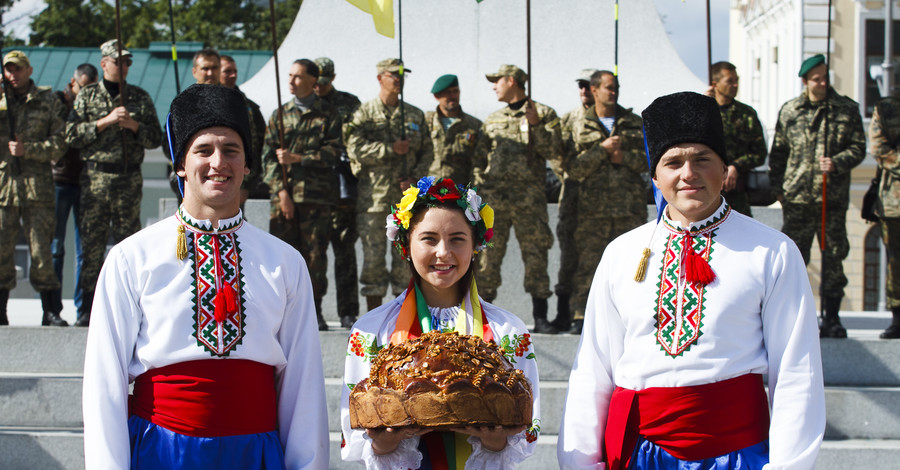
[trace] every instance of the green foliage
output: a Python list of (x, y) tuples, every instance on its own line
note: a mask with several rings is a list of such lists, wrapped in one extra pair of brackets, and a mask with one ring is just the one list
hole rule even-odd
[[(271, 48), (271, 23), (268, 3), (256, 0), (177, 0), (173, 4), (176, 41), (196, 41), (217, 49), (240, 49), (263, 50)], [(104, 41), (116, 37), (115, 20), (115, 5), (104, 0), (47, 0), (47, 8), (33, 18), (31, 25), (33, 31), (29, 39), (29, 45), (56, 46), (97, 47)], [(147, 48), (152, 41), (171, 41), (168, 1), (132, 0), (121, 0), (120, 10), (122, 40), (127, 48)], [(277, 43), (282, 42), (293, 22), (303, 0), (275, 0)], [(15, 0), (0, 0), (0, 9), (5, 1), (9, 3)]]

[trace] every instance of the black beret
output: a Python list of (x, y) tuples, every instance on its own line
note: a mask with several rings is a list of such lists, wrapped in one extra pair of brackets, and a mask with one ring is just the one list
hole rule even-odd
[(728, 161), (723, 129), (722, 119), (717, 102), (713, 98), (693, 92), (680, 92), (656, 98), (642, 113), (644, 130), (650, 164), (650, 174), (655, 174), (655, 169), (662, 155), (672, 146), (684, 143), (698, 143), (708, 145), (727, 165)]
[(195, 84), (187, 88), (172, 101), (165, 128), (165, 136), (173, 166), (177, 169), (185, 153), (187, 144), (196, 133), (204, 129), (218, 126), (232, 128), (242, 138), (245, 154), (245, 163), (249, 168), (255, 156), (252, 152), (248, 111), (246, 100), (242, 93), (234, 89), (219, 85)]

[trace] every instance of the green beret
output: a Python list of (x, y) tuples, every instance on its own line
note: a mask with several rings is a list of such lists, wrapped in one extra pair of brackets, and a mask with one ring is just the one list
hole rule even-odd
[(435, 82), (431, 90), (431, 93), (435, 94), (443, 91), (450, 87), (454, 86), (458, 86), (458, 76), (451, 74), (445, 74), (438, 78)]
[(816, 67), (825, 63), (825, 59), (824, 55), (820, 54), (816, 54), (804, 60), (799, 71), (798, 76), (805, 78), (805, 75), (812, 69)]

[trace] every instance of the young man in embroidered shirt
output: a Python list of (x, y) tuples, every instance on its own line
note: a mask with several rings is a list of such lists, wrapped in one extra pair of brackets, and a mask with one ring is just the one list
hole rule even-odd
[[(566, 469), (657, 469), (700, 468), (737, 469), (812, 469), (825, 429), (824, 391), (814, 303), (802, 257), (793, 242), (784, 235), (732, 210), (720, 195), (728, 164), (720, 116), (715, 100), (695, 93), (679, 93), (658, 98), (642, 113), (653, 179), (668, 204), (659, 224), (648, 223), (612, 241), (599, 264), (589, 296), (582, 339), (571, 374), (558, 447), (560, 466)], [(768, 374), (768, 398), (762, 383), (762, 374)]]
[[(299, 251), (243, 221), (240, 206), (240, 186), (252, 160), (248, 115), (242, 93), (222, 86), (192, 85), (173, 101), (166, 125), (166, 141), (184, 192), (184, 203), (173, 216), (143, 230), (113, 247), (100, 274), (86, 352), (84, 380), (85, 454), (87, 468), (137, 468), (319, 469), (328, 467), (328, 440), (322, 366), (310, 278)], [(129, 382), (134, 382), (133, 396), (128, 395)]]

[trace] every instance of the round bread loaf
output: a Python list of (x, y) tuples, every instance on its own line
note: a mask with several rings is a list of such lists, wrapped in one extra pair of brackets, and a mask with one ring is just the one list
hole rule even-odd
[(396, 345), (390, 345), (381, 350), (373, 361), (369, 377), (359, 382), (352, 390), (349, 400), (351, 428), (377, 428), (407, 426), (411, 425), (432, 428), (449, 428), (473, 425), (483, 426), (494, 425), (513, 426), (532, 425), (532, 387), (522, 371), (514, 368), (493, 341), (487, 343), (479, 337), (434, 331)]

